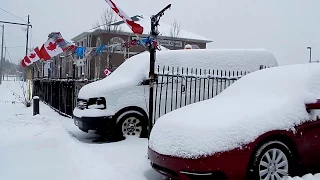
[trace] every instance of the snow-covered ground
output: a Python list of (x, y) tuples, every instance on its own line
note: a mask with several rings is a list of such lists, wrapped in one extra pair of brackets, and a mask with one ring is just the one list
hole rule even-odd
[[(78, 179), (76, 180), (95, 179), (122, 180), (126, 179), (135, 180), (141, 180), (146, 179), (159, 180), (164, 178), (150, 167), (149, 162), (146, 156), (147, 152), (147, 139), (128, 139), (120, 142), (112, 143), (95, 143), (91, 142), (98, 136), (91, 134), (83, 133), (74, 125), (72, 119), (66, 118), (59, 115), (47, 106), (42, 103), (40, 105), (40, 115), (32, 116), (32, 108), (27, 108), (21, 103), (19, 103), (13, 92), (22, 96), (22, 91), (18, 81), (4, 81), (0, 86), (0, 180), (24, 179), (29, 180), (35, 180)], [(15, 104), (11, 103), (16, 100)]]
[(307, 174), (301, 177), (296, 177), (290, 178), (292, 177), (287, 178), (287, 180), (320, 180), (320, 173), (316, 174), (313, 174), (315, 175), (309, 174)]
[[(61, 116), (42, 103), (40, 105), (40, 115), (32, 117), (32, 108), (26, 108), (17, 98), (13, 93), (23, 96), (20, 85), (24, 83), (15, 81), (4, 81), (0, 88), (0, 179), (3, 180), (23, 179), (28, 180), (43, 180), (70, 179), (85, 180), (90, 179), (127, 180), (160, 180), (164, 179), (163, 177), (150, 168), (149, 161), (146, 156), (147, 148), (147, 139), (129, 139), (124, 141), (113, 143), (95, 143), (91, 142), (98, 136), (91, 134), (83, 133), (74, 126), (72, 119), (66, 118)], [(287, 178), (289, 180), (320, 180), (320, 174), (313, 175), (309, 174), (302, 177)]]

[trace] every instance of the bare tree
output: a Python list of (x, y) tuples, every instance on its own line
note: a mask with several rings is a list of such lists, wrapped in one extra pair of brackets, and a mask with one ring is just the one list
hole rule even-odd
[(118, 25), (114, 25), (115, 22), (119, 21), (119, 18), (117, 14), (110, 8), (108, 8), (102, 13), (100, 19), (101, 17), (101, 22), (97, 21), (93, 24), (93, 28), (98, 29), (105, 30), (110, 32), (114, 32), (121, 31), (121, 27)]
[(175, 18), (174, 20), (171, 24), (170, 33), (170, 37), (172, 37), (174, 48), (175, 46), (176, 43), (175, 42), (178, 37), (179, 37), (180, 33), (180, 25)]

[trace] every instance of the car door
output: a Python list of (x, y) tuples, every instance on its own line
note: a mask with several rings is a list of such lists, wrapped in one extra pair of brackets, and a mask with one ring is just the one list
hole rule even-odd
[(308, 170), (311, 170), (316, 172), (320, 172), (320, 118), (319, 120), (320, 114), (320, 101), (316, 104), (312, 104), (308, 110), (310, 113), (316, 120), (306, 122), (296, 127), (297, 144), (298, 152), (299, 150), (301, 164), (305, 166)]

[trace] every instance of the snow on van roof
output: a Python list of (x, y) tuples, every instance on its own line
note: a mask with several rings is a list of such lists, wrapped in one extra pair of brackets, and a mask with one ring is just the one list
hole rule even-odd
[(260, 135), (273, 130), (293, 130), (294, 126), (309, 120), (315, 119), (315, 116), (308, 113), (305, 107), (305, 103), (315, 103), (317, 98), (320, 99), (320, 64), (302, 64), (298, 65), (281, 66), (262, 70), (251, 73), (243, 77), (230, 86), (220, 94), (214, 98), (183, 107), (160, 117), (155, 124), (150, 136), (149, 147), (160, 154), (186, 158), (196, 158), (230, 150), (240, 147), (255, 140)]
[[(219, 70), (249, 71), (254, 71), (259, 69), (260, 65), (269, 66), (276, 66), (278, 65), (276, 60), (272, 53), (262, 49), (196, 49), (186, 50), (180, 50), (158, 51), (156, 55), (156, 69), (159, 64), (159, 66), (182, 67), (195, 68)], [(87, 99), (91, 97), (100, 96), (110, 90), (120, 89), (126, 87), (137, 85), (143, 81), (143, 80), (148, 78), (149, 68), (149, 52), (144, 52), (128, 59), (123, 63), (112, 73), (106, 78), (89, 84), (81, 88), (78, 96), (81, 98)]]

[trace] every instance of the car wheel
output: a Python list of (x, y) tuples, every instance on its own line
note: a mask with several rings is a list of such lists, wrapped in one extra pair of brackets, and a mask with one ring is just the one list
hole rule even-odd
[(123, 138), (132, 137), (145, 137), (147, 130), (147, 125), (146, 127), (147, 120), (144, 116), (136, 113), (129, 113), (125, 115), (118, 121), (117, 126), (117, 132), (120, 137), (125, 137)]
[(249, 171), (249, 179), (272, 180), (281, 180), (290, 175), (293, 168), (293, 158), (292, 153), (286, 144), (279, 141), (269, 141), (261, 146), (254, 155), (251, 167)]

